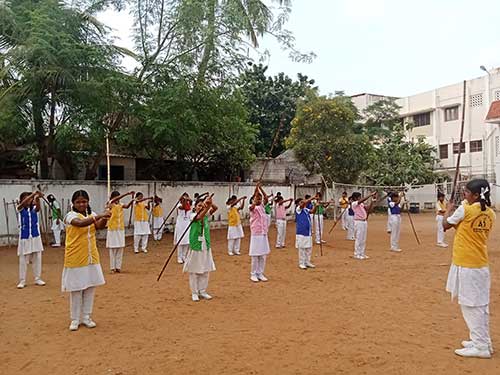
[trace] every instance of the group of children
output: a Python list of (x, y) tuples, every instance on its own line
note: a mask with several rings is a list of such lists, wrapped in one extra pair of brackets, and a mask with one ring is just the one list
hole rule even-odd
[[(120, 272), (125, 244), (124, 210), (135, 204), (134, 252), (138, 252), (139, 246), (147, 253), (147, 238), (150, 232), (147, 213), (153, 201), (153, 212), (161, 203), (156, 197), (144, 198), (142, 194), (131, 192), (121, 195), (117, 192), (113, 192), (104, 212), (99, 215), (90, 208), (90, 197), (86, 191), (78, 190), (71, 197), (72, 208), (63, 219), (66, 232), (64, 263), (62, 274), (62, 291), (70, 292), (70, 330), (77, 330), (81, 324), (90, 328), (96, 327), (92, 314), (96, 287), (105, 283), (97, 247), (96, 230), (108, 227), (106, 244), (110, 252), (111, 271)], [(445, 204), (444, 195), (438, 194), (437, 220), (438, 226), (438, 244), (445, 248), (444, 231), (455, 228), (456, 232), (453, 249), (453, 256), (446, 287), (453, 297), (457, 297), (471, 336), (454, 353), (466, 357), (490, 358), (493, 351), (489, 330), (490, 273), (488, 263), (487, 240), (496, 217), (491, 208), (489, 184), (485, 179), (469, 181), (464, 191), (465, 199), (457, 210), (451, 202)], [(183, 271), (188, 273), (193, 302), (213, 298), (207, 293), (209, 273), (215, 270), (211, 247), (209, 217), (218, 210), (211, 197), (196, 197), (194, 205), (187, 194), (183, 194), (178, 202), (175, 242), (184, 246), (179, 251), (178, 263), (184, 263)], [(17, 288), (25, 288), (27, 264), (31, 263), (36, 285), (46, 285), (41, 278), (43, 244), (41, 240), (38, 217), (42, 192), (22, 193), (18, 207), (20, 229), (18, 249), (20, 281)], [(254, 282), (264, 282), (268, 280), (265, 274), (266, 259), (270, 251), (268, 236), (270, 221), (266, 208), (269, 197), (258, 183), (250, 202), (250, 249), (251, 264), (250, 279)], [(354, 259), (368, 259), (365, 250), (368, 215), (376, 199), (376, 192), (363, 197), (357, 192), (348, 197), (344, 194), (341, 201), (343, 226), (348, 232), (348, 240), (354, 229)], [(318, 195), (295, 200), (296, 245), (300, 269), (314, 268), (311, 258), (313, 241), (313, 224), (319, 210), (327, 205)], [(239, 255), (243, 231), (240, 214), (247, 198), (232, 196), (227, 200), (228, 216), (228, 255)], [(391, 251), (399, 251), (399, 237), (401, 221), (401, 193), (392, 193), (388, 195), (390, 215)], [(278, 234), (277, 247), (284, 247), (284, 232), (282, 220), (286, 220), (286, 209), (291, 206), (288, 199), (275, 198)], [(54, 207), (54, 219), (61, 220), (60, 208)], [(119, 201), (129, 195), (135, 197), (125, 205)], [(162, 222), (157, 219), (153, 226), (154, 230), (161, 229)], [(317, 227), (321, 238), (322, 223), (318, 218)], [(157, 218), (162, 216), (161, 209), (156, 209)], [(370, 205), (364, 205), (371, 198)]]

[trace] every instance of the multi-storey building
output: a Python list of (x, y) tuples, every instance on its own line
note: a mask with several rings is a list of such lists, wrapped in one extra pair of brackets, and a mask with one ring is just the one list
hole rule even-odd
[[(460, 137), (464, 83), (462, 82), (414, 95), (395, 99), (401, 107), (400, 113), (401, 117), (412, 122), (414, 127), (409, 134), (410, 138), (424, 137), (427, 142), (436, 147), (438, 161), (437, 170), (452, 175), (456, 166), (457, 158), (460, 148), (462, 152), (460, 170), (463, 178), (485, 177), (492, 181), (500, 182), (500, 67), (486, 72), (483, 76), (466, 81), (465, 102), (465, 117), (463, 142), (460, 146)], [(352, 95), (352, 100), (360, 111), (386, 96), (367, 94)]]

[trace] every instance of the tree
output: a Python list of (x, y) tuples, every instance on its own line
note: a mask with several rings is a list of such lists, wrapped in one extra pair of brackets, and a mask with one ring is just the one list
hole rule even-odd
[(381, 142), (392, 134), (394, 127), (401, 123), (399, 112), (401, 108), (395, 101), (393, 98), (384, 98), (377, 101), (366, 108), (363, 112), (364, 121), (362, 125), (362, 129), (369, 137), (371, 141)]
[(259, 130), (259, 134), (257, 138), (255, 147), (257, 155), (266, 156), (270, 149), (277, 129), (280, 123), (283, 122), (278, 139), (279, 140), (273, 150), (272, 157), (279, 155), (284, 149), (284, 140), (289, 135), (291, 127), (290, 123), (295, 116), (299, 100), (304, 99), (308, 90), (313, 90), (314, 80), (309, 80), (307, 76), (298, 74), (296, 82), (282, 72), (273, 77), (266, 76), (267, 67), (260, 64), (256, 65), (252, 64), (250, 69), (248, 69), (241, 75), (238, 83), (246, 99), (246, 105), (250, 115), (250, 122), (257, 125)]
[(355, 133), (355, 121), (359, 118), (358, 113), (350, 98), (344, 96), (326, 97), (312, 96), (299, 106), (296, 117), (292, 120), (292, 128), (287, 141), (287, 147), (293, 148), (299, 161), (303, 163), (310, 172), (322, 174), (329, 182), (334, 181), (348, 183), (355, 183), (361, 172), (365, 170), (372, 151), (372, 147), (366, 135)]
[(50, 169), (49, 160), (57, 159), (62, 162), (64, 171), (71, 177), (74, 171), (75, 165), (64, 165), (72, 156), (67, 154), (75, 144), (70, 142), (67, 146), (55, 143), (60, 128), (63, 132), (57, 141), (62, 142), (78, 136), (78, 127), (83, 125), (73, 121), (86, 111), (85, 104), (81, 99), (82, 86), (87, 87), (103, 81), (109, 76), (119, 72), (118, 66), (120, 53), (124, 50), (113, 47), (107, 35), (107, 29), (94, 18), (95, 12), (103, 8), (104, 1), (82, 1), (75, 3), (81, 5), (94, 4), (87, 9), (68, 6), (63, 2), (55, 0), (20, 0), (15, 2), (3, 3), (0, 7), (0, 19), (8, 21), (0, 31), (0, 58), (3, 68), (0, 73), (0, 111), (11, 111), (13, 108), (6, 108), (5, 103), (15, 103), (19, 114), (16, 118), (24, 120), (23, 126), (28, 133), (33, 133), (42, 178), (48, 178)]

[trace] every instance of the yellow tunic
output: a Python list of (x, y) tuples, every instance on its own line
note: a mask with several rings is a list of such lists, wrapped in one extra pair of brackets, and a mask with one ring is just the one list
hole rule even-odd
[(234, 206), (230, 208), (228, 214), (228, 226), (236, 226), (240, 224), (241, 222), (240, 215), (238, 209)]
[(454, 240), (453, 253), (453, 264), (463, 267), (472, 268), (480, 268), (488, 265), (487, 241), (496, 217), (492, 209), (488, 207), (485, 211), (481, 211), (481, 205), (477, 203), (470, 205), (463, 205), (465, 214), (463, 220), (457, 225), (457, 229)]
[(146, 207), (146, 205), (142, 202), (135, 204), (135, 221), (148, 221), (148, 213)]
[(121, 204), (115, 204), (112, 206), (111, 213), (111, 217), (108, 222), (108, 230), (124, 230), (124, 214), (123, 205)]
[(155, 205), (153, 209), (153, 216), (156, 217), (162, 217), (163, 215), (163, 209), (161, 205)]
[(341, 198), (339, 201), (340, 206), (342, 209), (346, 209), (348, 206), (348, 199), (346, 198)]
[[(96, 230), (94, 224), (84, 227), (78, 227), (70, 224), (66, 228), (66, 237), (64, 263), (64, 267), (73, 268), (86, 266), (90, 264), (99, 264), (100, 260), (96, 244)], [(78, 219), (86, 219), (84, 215), (77, 213)]]

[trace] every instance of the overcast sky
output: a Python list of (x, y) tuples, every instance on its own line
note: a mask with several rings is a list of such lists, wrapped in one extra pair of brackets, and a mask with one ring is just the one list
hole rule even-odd
[[(263, 40), (262, 47), (270, 50), (269, 72), (273, 74), (282, 71), (293, 77), (299, 72), (314, 78), (322, 93), (326, 94), (341, 90), (350, 95), (365, 92), (395, 96), (406, 96), (483, 75), (478, 66), (484, 65), (488, 68), (500, 66), (500, 0), (293, 0), (291, 19), (286, 27), (295, 34), (298, 49), (305, 52), (312, 51), (318, 56), (312, 64), (301, 64), (290, 61), (287, 51), (283, 51), (270, 39)], [(120, 39), (117, 43), (131, 48), (129, 37), (131, 19), (128, 15), (109, 12), (99, 18), (114, 29)]]

